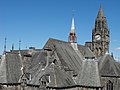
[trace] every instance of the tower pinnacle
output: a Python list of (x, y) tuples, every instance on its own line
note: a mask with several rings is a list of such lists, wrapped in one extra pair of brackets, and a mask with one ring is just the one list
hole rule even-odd
[(75, 27), (74, 21), (74, 17), (72, 17), (72, 22), (70, 31), (69, 38), (69, 42), (71, 43), (75, 43), (76, 41), (76, 40)]
[(107, 53), (109, 53), (109, 47), (110, 39), (110, 35), (107, 24), (106, 19), (106, 17), (105, 17), (103, 12), (102, 5), (100, 5), (100, 9), (99, 9), (97, 17), (95, 21), (95, 27), (92, 32), (92, 50), (97, 57), (101, 56)]
[(12, 44), (12, 50), (14, 50), (14, 44)]
[(104, 17), (104, 11), (103, 13), (102, 5), (100, 5), (100, 8), (98, 13), (97, 18), (101, 18)]

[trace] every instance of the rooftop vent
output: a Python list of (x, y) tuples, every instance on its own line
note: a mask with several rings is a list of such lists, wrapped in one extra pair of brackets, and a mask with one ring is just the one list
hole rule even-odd
[(35, 47), (29, 47), (29, 49), (31, 49), (35, 50)]

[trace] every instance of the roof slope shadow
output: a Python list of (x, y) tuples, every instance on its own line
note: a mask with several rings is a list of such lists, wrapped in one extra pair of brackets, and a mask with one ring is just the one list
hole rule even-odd
[[(33, 78), (36, 80), (36, 78), (35, 78), (38, 74), (38, 72), (40, 72), (42, 68), (46, 66), (47, 60), (46, 55), (46, 51), (45, 53), (42, 49), (40, 52), (37, 52), (32, 55), (31, 60), (31, 66), (29, 67), (29, 71), (27, 71), (31, 74), (31, 78)], [(30, 81), (30, 83), (33, 82), (36, 82), (32, 79), (32, 81)], [(35, 84), (36, 83), (34, 83), (34, 84)]]
[(88, 47), (81, 45), (78, 44), (78, 48), (81, 53), (83, 56), (84, 57), (95, 57), (95, 55), (93, 53)]
[(99, 58), (100, 59), (99, 62), (99, 66), (100, 74), (103, 75), (117, 76), (120, 76), (120, 67), (118, 63), (118, 62), (115, 61), (114, 58), (113, 58), (108, 54), (105, 55)]
[(47, 65), (46, 64), (46, 59), (47, 53), (43, 51), (45, 50), (40, 50), (42, 51), (36, 52), (34, 53), (31, 58), (31, 65), (29, 69), (31, 69), (35, 66), (39, 64), (37, 63), (42, 63), (43, 66)]

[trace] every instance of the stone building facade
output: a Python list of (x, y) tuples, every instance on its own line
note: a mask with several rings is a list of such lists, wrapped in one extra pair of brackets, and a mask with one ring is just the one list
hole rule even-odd
[(12, 46), (12, 50), (8, 52), (9, 51), (4, 51), (3, 55), (0, 56), (0, 90), (120, 90), (120, 63), (116, 62), (113, 56), (109, 54), (110, 34), (106, 21), (106, 17), (105, 17), (101, 6), (100, 8), (97, 17), (95, 21), (95, 27), (93, 28), (92, 35), (92, 41), (90, 42), (86, 42), (85, 45), (81, 45), (77, 43), (77, 39), (75, 30), (74, 16), (72, 19), (72, 23), (70, 31), (69, 38), (68, 42), (51, 38), (48, 39), (48, 40), (42, 49), (37, 49), (33, 47), (30, 48), (25, 50), (15, 50)]

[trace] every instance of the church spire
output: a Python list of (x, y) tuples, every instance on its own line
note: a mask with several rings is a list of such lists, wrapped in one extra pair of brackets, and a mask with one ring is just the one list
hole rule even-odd
[(74, 17), (72, 17), (72, 21), (71, 28), (70, 32), (73, 33), (75, 33), (75, 28), (74, 21)]
[(71, 43), (75, 43), (76, 41), (76, 40), (75, 27), (74, 21), (74, 17), (72, 17), (72, 22), (70, 31), (69, 38), (69, 42)]
[(104, 17), (104, 11), (103, 13), (102, 5), (100, 5), (100, 8), (98, 13), (97, 18), (101, 18)]

